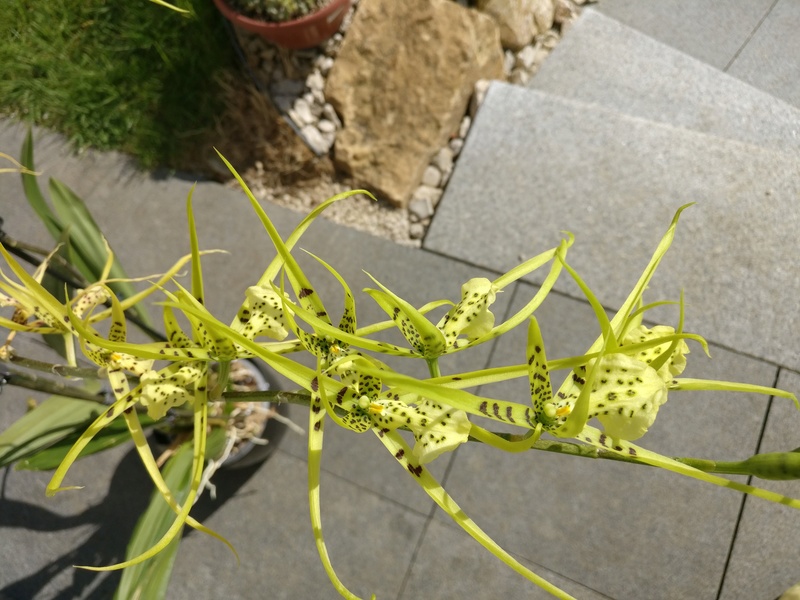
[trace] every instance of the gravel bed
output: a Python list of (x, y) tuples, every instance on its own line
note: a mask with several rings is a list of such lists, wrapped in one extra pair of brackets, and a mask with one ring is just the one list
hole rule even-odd
[[(333, 65), (347, 30), (358, 7), (359, 0), (355, 0), (339, 32), (320, 48), (293, 51), (277, 48), (256, 35), (237, 30), (236, 34), (250, 73), (284, 117), (317, 156), (324, 160), (330, 154), (338, 132), (342, 125), (332, 106), (325, 101), (324, 90), (327, 75)], [(376, 203), (364, 197), (354, 197), (334, 205), (324, 213), (331, 220), (405, 245), (420, 246), (454, 166), (489, 82), (480, 81), (457, 133), (433, 158), (407, 208), (402, 209), (383, 202)], [(257, 198), (279, 204), (305, 213), (332, 195), (357, 187), (353, 182), (331, 169), (303, 182), (303, 186), (277, 186), (262, 162), (258, 162), (244, 176)], [(579, 13), (580, 6), (593, 0), (554, 0), (556, 11), (554, 28), (536, 36), (532, 43), (515, 52), (505, 50), (504, 70), (507, 82), (524, 86), (535, 73)]]

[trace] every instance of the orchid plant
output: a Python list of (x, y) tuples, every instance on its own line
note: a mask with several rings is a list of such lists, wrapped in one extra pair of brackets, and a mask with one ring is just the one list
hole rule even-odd
[[(308, 406), (308, 496), (313, 534), (323, 566), (336, 590), (345, 598), (357, 598), (337, 576), (324, 541), (320, 510), (320, 468), (325, 428), (329, 421), (356, 434), (372, 432), (397, 461), (403, 472), (464, 530), (503, 563), (559, 599), (571, 597), (518, 562), (462, 511), (427, 468), (433, 460), (467, 442), (486, 444), (501, 451), (520, 453), (519, 460), (536, 460), (529, 451), (552, 448), (541, 435), (576, 440), (562, 447), (577, 455), (614, 458), (659, 468), (800, 509), (800, 501), (708, 472), (746, 473), (768, 479), (800, 478), (800, 455), (792, 452), (760, 455), (736, 464), (667, 457), (633, 443), (646, 435), (671, 392), (710, 390), (759, 393), (799, 401), (787, 391), (742, 383), (681, 378), (692, 341), (708, 352), (704, 338), (683, 331), (684, 300), (677, 302), (680, 313), (676, 326), (643, 324), (647, 312), (665, 302), (644, 304), (643, 295), (673, 239), (684, 206), (679, 209), (634, 288), (611, 319), (566, 257), (575, 240), (569, 234), (555, 247), (524, 262), (493, 280), (475, 277), (462, 285), (460, 298), (413, 306), (370, 275), (376, 287), (363, 290), (388, 315), (386, 320), (364, 326), (357, 321), (355, 294), (341, 275), (321, 258), (310, 255), (340, 283), (345, 310), (337, 321), (328, 313), (316, 288), (295, 257), (295, 247), (312, 222), (331, 204), (368, 191), (358, 190), (333, 197), (313, 210), (285, 240), (232, 165), (223, 159), (245, 193), (277, 252), (258, 280), (245, 291), (243, 302), (229, 325), (210, 313), (205, 306), (200, 244), (195, 230), (191, 193), (186, 201), (191, 251), (162, 275), (140, 278), (146, 289), (126, 296), (113, 286), (126, 277), (111, 277), (114, 254), (104, 245), (104, 266), (96, 280), (69, 297), (57, 297), (41, 283), (56, 252), (31, 275), (2, 244), (0, 252), (10, 272), (0, 271), (0, 306), (10, 307), (12, 316), (0, 318), (0, 325), (12, 332), (2, 350), (5, 361), (16, 358), (11, 342), (15, 334), (47, 334), (61, 337), (69, 366), (78, 369), (78, 351), (100, 369), (114, 396), (65, 453), (47, 488), (47, 495), (77, 488), (65, 483), (71, 465), (91, 448), (94, 438), (122, 419), (158, 492), (172, 512), (171, 523), (155, 542), (114, 565), (79, 567), (99, 571), (134, 567), (164, 551), (187, 525), (215, 537), (235, 551), (222, 535), (206, 528), (190, 516), (193, 501), (201, 491), (209, 433), (208, 402), (226, 398), (226, 378), (232, 360), (257, 359), (299, 386), (298, 394), (267, 393), (275, 401), (288, 400)], [(548, 359), (535, 312), (561, 276), (573, 278), (594, 310), (601, 333), (582, 356)], [(145, 436), (140, 415), (156, 423), (180, 407), (191, 409), (193, 424), (188, 493), (181, 496), (171, 489)], [(518, 364), (447, 375), (440, 372), (440, 358), (494, 340), (519, 326), (527, 326), (528, 336)], [(128, 340), (126, 312), (153, 294), (160, 294), (165, 340), (139, 344)], [(491, 310), (498, 293), (524, 276), (541, 269), (547, 272), (537, 292), (522, 309), (498, 325)], [(468, 390), (520, 377), (530, 382), (530, 398), (497, 399)], [(390, 355), (425, 361), (430, 377), (421, 379), (397, 371), (384, 361)], [(518, 434), (497, 434), (477, 424), (474, 416), (517, 428)], [(377, 339), (376, 333), (396, 328), (407, 344), (393, 344)], [(177, 273), (188, 263), (192, 280), (187, 288), (177, 282)], [(568, 369), (566, 380), (554, 391), (550, 372)], [(313, 369), (295, 358), (299, 353), (314, 356)], [(428, 313), (445, 306), (447, 313), (434, 323)], [(17, 440), (0, 439), (11, 447), (25, 435), (16, 429)], [(399, 431), (413, 434), (413, 446)], [(218, 365), (216, 377), (210, 379), (211, 365)]]

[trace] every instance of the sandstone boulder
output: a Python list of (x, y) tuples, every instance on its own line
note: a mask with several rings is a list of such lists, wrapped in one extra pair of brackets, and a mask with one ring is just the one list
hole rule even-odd
[(552, 0), (479, 0), (477, 6), (479, 10), (492, 17), (500, 28), (501, 41), (504, 47), (517, 51), (531, 42), (536, 34), (544, 32), (552, 27), (555, 7)]
[(334, 151), (336, 164), (368, 188), (397, 205), (405, 206), (432, 158), (458, 129), (477, 80), (499, 78), (503, 75), (503, 55), (497, 26), (491, 18), (449, 0), (362, 0), (327, 80), (325, 95), (341, 117), (343, 128), (337, 136)]

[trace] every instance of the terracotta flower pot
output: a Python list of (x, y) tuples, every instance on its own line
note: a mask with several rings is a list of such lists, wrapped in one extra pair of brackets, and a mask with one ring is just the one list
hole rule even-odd
[(351, 0), (333, 0), (317, 11), (295, 20), (277, 23), (269, 22), (244, 16), (231, 8), (225, 0), (214, 0), (215, 5), (225, 17), (235, 25), (250, 32), (257, 33), (270, 42), (288, 49), (300, 49), (313, 47), (321, 44), (337, 32), (351, 4)]

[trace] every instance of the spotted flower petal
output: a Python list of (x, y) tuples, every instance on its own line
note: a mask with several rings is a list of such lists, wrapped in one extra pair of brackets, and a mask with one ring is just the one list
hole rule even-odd
[(177, 368), (170, 366), (158, 372), (150, 371), (141, 376), (141, 392), (139, 398), (140, 403), (147, 408), (148, 416), (154, 419), (159, 419), (166, 415), (167, 411), (171, 408), (176, 407), (193, 400), (194, 394), (186, 388), (201, 378), (203, 371), (201, 367), (193, 365), (185, 365)]
[(498, 289), (491, 281), (485, 278), (473, 278), (463, 285), (461, 291), (462, 298), (440, 321), (437, 325), (444, 335), (447, 345), (453, 347), (457, 345), (459, 335), (464, 335), (471, 341), (479, 338), (493, 329), (495, 319), (489, 308), (494, 303)]
[(654, 369), (645, 363), (623, 354), (613, 354), (603, 357), (600, 363), (598, 375), (595, 380), (590, 397), (590, 409), (589, 417), (596, 417), (603, 425), (605, 433), (615, 439), (636, 440), (643, 436), (655, 420), (659, 409), (667, 400), (667, 385)]

